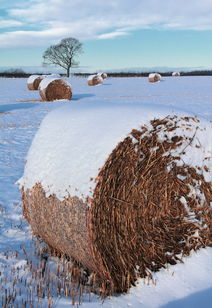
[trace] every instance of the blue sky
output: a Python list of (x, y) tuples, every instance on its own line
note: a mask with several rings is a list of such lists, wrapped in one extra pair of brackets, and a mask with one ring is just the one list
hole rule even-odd
[(42, 54), (49, 45), (58, 43), (63, 38), (71, 36), (79, 39), (83, 44), (84, 54), (79, 58), (81, 66), (99, 69), (115, 69), (145, 67), (212, 67), (212, 0), (194, 0), (190, 1), (180, 0), (97, 0), (44, 0), (0, 0), (0, 66), (39, 66), (42, 62)]

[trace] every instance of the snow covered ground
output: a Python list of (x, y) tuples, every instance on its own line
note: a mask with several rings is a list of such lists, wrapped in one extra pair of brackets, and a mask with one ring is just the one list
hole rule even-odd
[[(22, 301), (30, 297), (31, 301), (36, 303), (38, 299), (33, 292), (27, 294), (26, 285), (30, 283), (31, 276), (30, 263), (37, 264), (40, 257), (34, 254), (33, 242), (30, 230), (22, 216), (19, 187), (15, 183), (23, 174), (26, 155), (36, 132), (45, 115), (56, 108), (66, 105), (73, 104), (80, 105), (82, 109), (97, 104), (105, 105), (125, 103), (132, 104), (132, 108), (137, 104), (142, 104), (145, 108), (155, 110), (176, 110), (212, 120), (212, 77), (176, 77), (172, 78), (164, 78), (160, 83), (152, 84), (148, 82), (146, 78), (113, 78), (105, 80), (103, 85), (94, 87), (88, 87), (86, 79), (82, 78), (70, 78), (73, 90), (73, 101), (41, 102), (38, 91), (27, 91), (27, 79), (0, 79), (0, 214), (0, 279), (1, 283), (0, 292), (0, 304), (3, 308), (3, 299), (6, 291), (11, 304), (4, 307), (13, 307), (11, 298), (15, 297), (14, 292), (18, 292), (16, 296), (21, 307)], [(154, 283), (142, 280), (138, 280), (138, 285), (130, 290), (128, 294), (120, 296), (115, 296), (102, 302), (96, 295), (84, 296), (82, 307), (116, 307), (171, 308), (178, 307), (195, 308), (200, 307), (207, 308), (211, 307), (212, 299), (212, 248), (206, 248), (185, 259), (184, 263), (169, 267), (157, 273), (154, 278)], [(56, 290), (52, 300), (54, 307), (70, 307), (72, 299), (57, 295)], [(48, 301), (39, 299), (38, 307), (48, 307)], [(48, 266), (54, 271), (53, 259)], [(17, 272), (19, 279), (15, 279)]]

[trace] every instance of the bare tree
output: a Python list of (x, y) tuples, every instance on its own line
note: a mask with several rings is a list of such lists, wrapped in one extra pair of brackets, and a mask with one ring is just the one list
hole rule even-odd
[(79, 56), (80, 53), (82, 53), (82, 43), (80, 43), (77, 39), (70, 37), (71, 38), (66, 38), (61, 40), (60, 44), (50, 46), (44, 53), (43, 56), (44, 61), (43, 63), (44, 65), (48, 65), (53, 64), (61, 67), (65, 69), (67, 73), (67, 77), (69, 77), (70, 72), (70, 68), (78, 66), (79, 62), (76, 62), (75, 57)]

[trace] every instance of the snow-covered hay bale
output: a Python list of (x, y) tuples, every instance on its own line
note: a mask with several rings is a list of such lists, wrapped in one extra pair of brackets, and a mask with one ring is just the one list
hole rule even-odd
[(100, 76), (103, 80), (106, 79), (107, 79), (107, 74), (103, 72), (101, 72), (96, 75)]
[(159, 82), (161, 79), (161, 75), (157, 73), (153, 73), (149, 74), (148, 78), (149, 82)]
[(40, 75), (32, 75), (28, 78), (27, 83), (27, 85), (29, 90), (38, 90), (40, 82), (42, 81), (44, 77)]
[(87, 80), (88, 85), (91, 86), (101, 85), (103, 83), (103, 79), (100, 75), (96, 74), (98, 75), (90, 75)]
[(23, 199), (24, 213), (32, 228), (33, 232), (55, 250), (72, 257), (89, 269), (96, 272), (101, 281), (103, 295), (116, 291), (125, 292), (140, 277), (151, 277), (151, 272), (157, 271), (168, 264), (176, 264), (182, 256), (187, 256), (193, 250), (212, 245), (212, 209), (210, 205), (212, 201), (212, 142), (211, 138), (212, 130), (211, 123), (191, 117), (170, 116), (157, 118), (149, 121), (149, 116), (140, 108), (130, 105), (111, 108), (100, 108), (97, 112), (90, 107), (78, 112), (73, 108), (55, 111), (48, 115), (41, 125), (28, 154), (24, 175), (20, 181)]
[(64, 99), (69, 100), (71, 100), (72, 96), (72, 91), (71, 86), (68, 82), (57, 77), (55, 77), (49, 76), (42, 80), (42, 81), (39, 86), (39, 91), (41, 98), (45, 101), (51, 101)]
[(172, 75), (174, 77), (179, 77), (180, 76), (180, 72), (173, 72)]

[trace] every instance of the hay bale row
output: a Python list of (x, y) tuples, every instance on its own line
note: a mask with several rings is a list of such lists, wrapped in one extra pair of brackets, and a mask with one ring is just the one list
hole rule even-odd
[(97, 74), (95, 75), (90, 75), (87, 80), (87, 82), (88, 86), (94, 86), (103, 84), (103, 79), (101, 75)]
[(159, 82), (161, 79), (161, 75), (157, 73), (151, 73), (150, 75), (149, 73), (148, 80), (148, 81), (152, 83), (157, 82)]
[[(212, 162), (211, 125), (192, 117), (169, 116), (152, 120), (138, 126), (139, 120), (137, 108), (134, 115), (136, 129), (132, 129), (124, 139), (122, 132), (129, 128), (131, 109), (127, 112), (127, 117), (123, 117), (126, 106), (120, 107), (112, 113), (122, 114), (121, 129), (111, 130), (111, 120), (110, 125), (105, 122), (106, 127), (102, 135), (96, 133), (96, 138), (92, 149), (88, 138), (89, 134), (86, 122), (84, 129), (74, 124), (77, 118), (75, 112), (72, 130), (68, 129), (71, 118), (67, 109), (60, 110), (57, 118), (54, 113), (45, 120), (34, 140), (28, 156), (24, 175), (20, 182), (22, 189), (23, 208), (24, 214), (32, 228), (33, 233), (58, 252), (68, 255), (98, 275), (102, 285), (102, 296), (115, 292), (126, 292), (136, 281), (138, 277), (151, 277), (151, 273), (167, 265), (179, 262), (181, 257), (189, 255), (191, 251), (212, 245), (212, 209), (210, 205), (212, 201)], [(98, 120), (87, 111), (82, 118), (93, 123)], [(109, 111), (99, 112), (100, 121), (106, 119)], [(82, 137), (84, 133), (87, 138), (81, 138), (80, 143), (76, 145), (77, 136)], [(109, 146), (105, 146), (105, 151), (101, 152), (98, 146), (104, 147), (107, 142)], [(97, 126), (93, 125), (92, 140)], [(118, 143), (110, 153), (109, 148)], [(61, 123), (68, 125), (61, 130)], [(88, 188), (83, 189), (85, 181)], [(75, 145), (70, 141), (75, 139)], [(114, 139), (113, 143), (109, 142), (110, 139)]]
[(41, 81), (47, 77), (56, 78), (60, 78), (60, 75), (58, 74), (51, 74), (49, 75), (33, 75), (29, 76), (29, 78), (27, 80), (27, 86), (29, 90), (39, 90), (39, 86)]
[(58, 100), (62, 99), (71, 100), (72, 96), (72, 92), (71, 85), (66, 81), (61, 79), (61, 78), (49, 76), (50, 77), (47, 77), (41, 81), (39, 87), (39, 91), (41, 98), (45, 101), (51, 101)]

